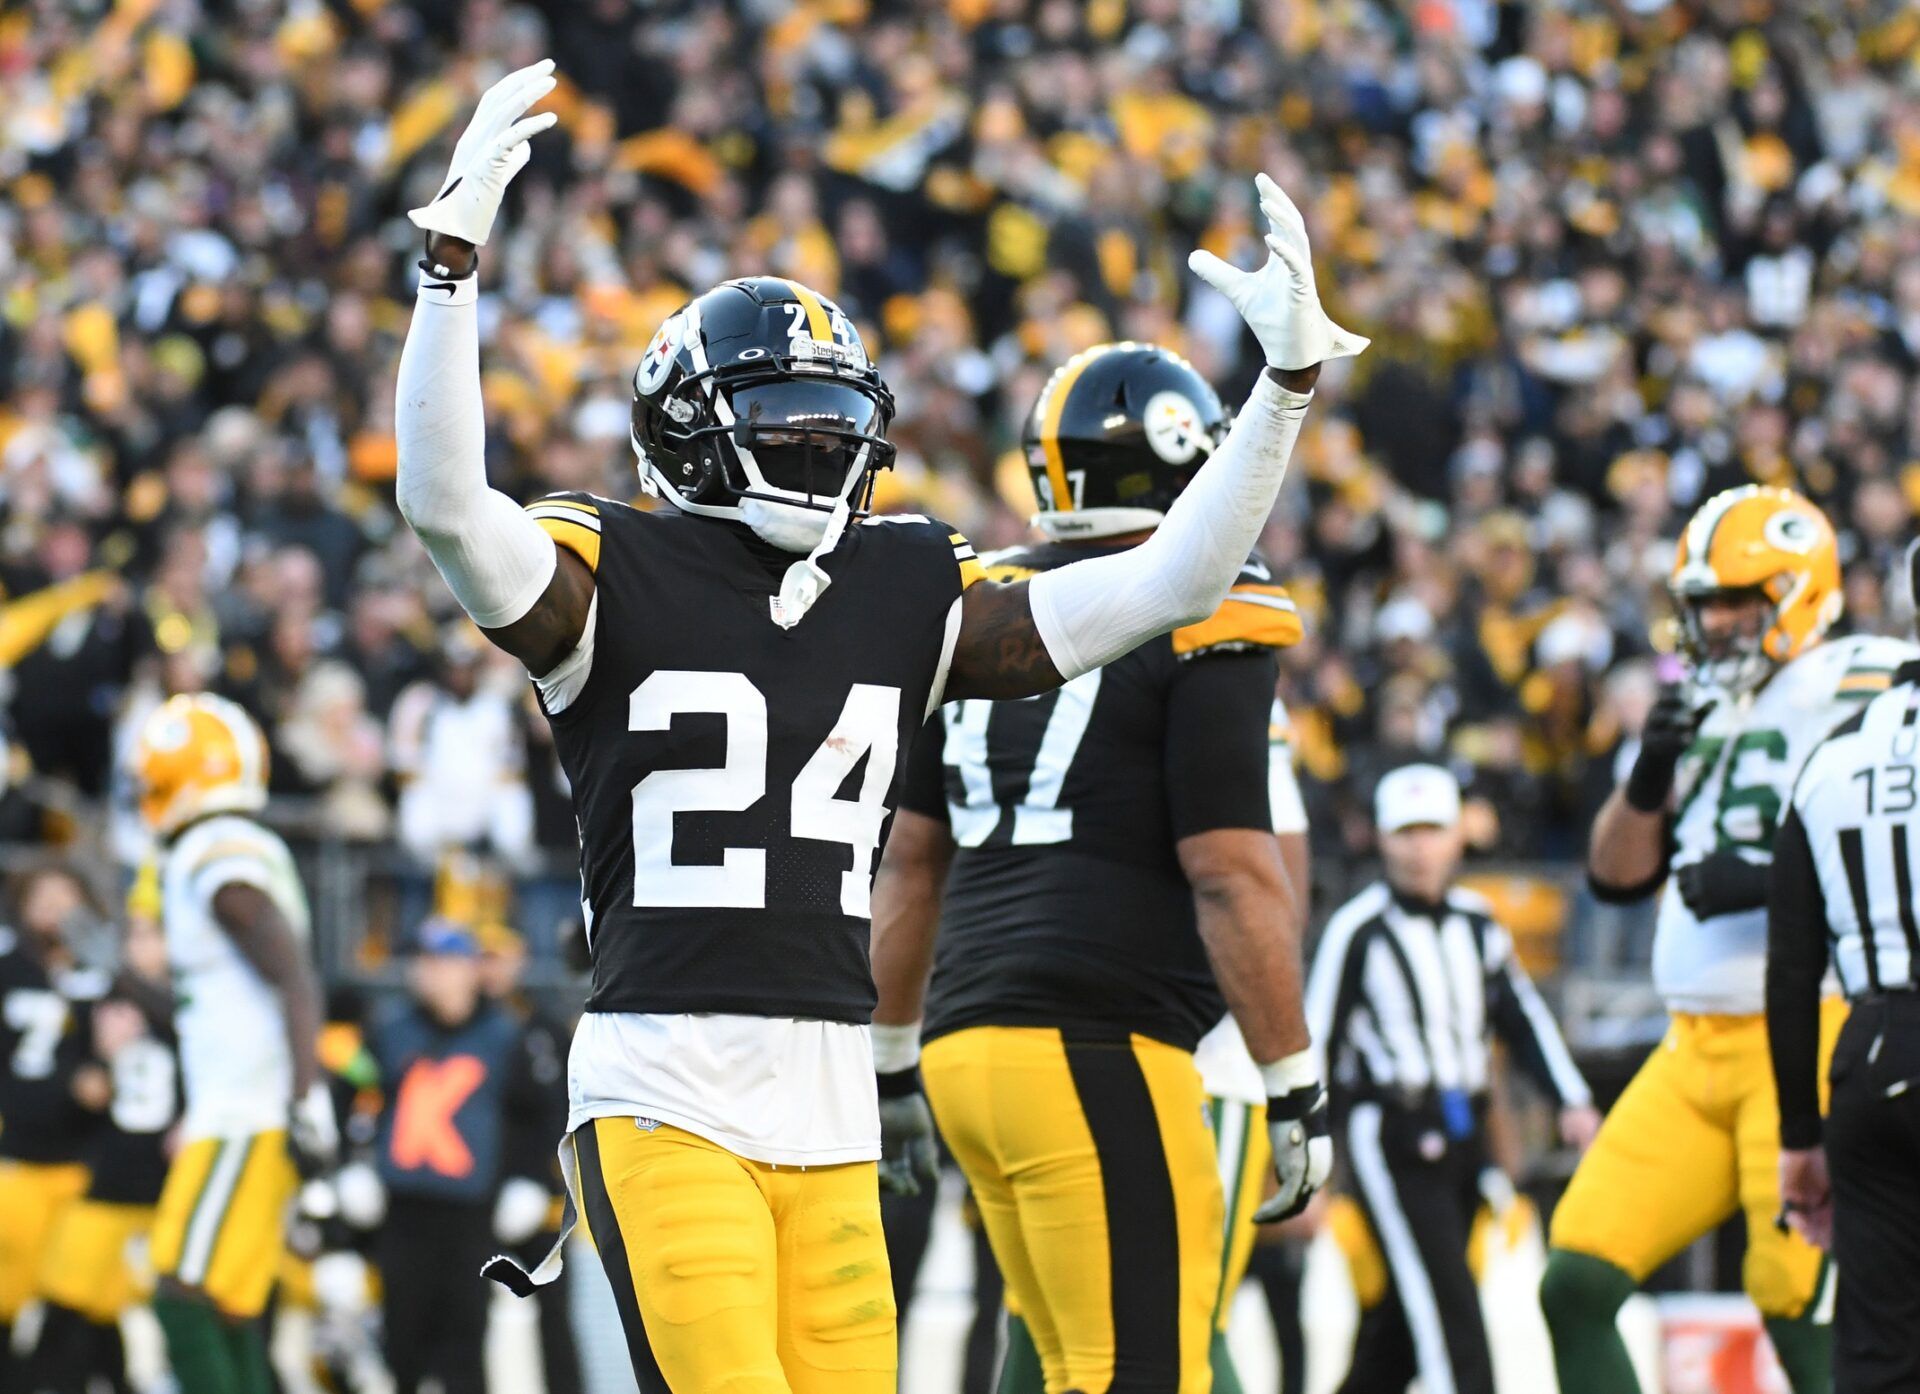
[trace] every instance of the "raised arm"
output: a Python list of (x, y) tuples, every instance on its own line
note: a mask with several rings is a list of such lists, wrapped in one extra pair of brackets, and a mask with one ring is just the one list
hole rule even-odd
[(957, 644), (945, 693), (946, 699), (1021, 697), (1045, 691), (1121, 656), (1155, 635), (1204, 619), (1221, 603), (1263, 528), (1280, 488), (1322, 362), (1362, 351), (1369, 341), (1333, 325), (1319, 303), (1303, 218), (1274, 181), (1263, 175), (1257, 181), (1270, 255), (1262, 269), (1247, 274), (1200, 250), (1190, 256), (1190, 268), (1232, 302), (1262, 345), (1268, 365), (1225, 441), (1180, 496), (1149, 540), (1122, 553), (1082, 561), (1012, 585), (975, 584), (965, 595)]
[(427, 257), (399, 369), (395, 424), (399, 452), (395, 500), (462, 606), (495, 644), (521, 660), (535, 676), (548, 673), (575, 647), (584, 629), (592, 596), (592, 576), (584, 564), (564, 552), (512, 499), (487, 485), (484, 412), (480, 380), (477, 299), (478, 247), (486, 244), (507, 184), (529, 159), (529, 137), (553, 124), (553, 114), (525, 117), (524, 113), (554, 88), (551, 60), (504, 77), (487, 91), (455, 151), (448, 177), (436, 199), (408, 216), (428, 233)]
[(1631, 903), (1655, 892), (1667, 875), (1672, 791), (1677, 766), (1692, 743), (1709, 707), (1696, 704), (1687, 683), (1671, 682), (1663, 686), (1642, 730), (1640, 747), (1628, 778), (1609, 795), (1593, 824), (1588, 859), (1588, 880), (1597, 897), (1608, 903)]

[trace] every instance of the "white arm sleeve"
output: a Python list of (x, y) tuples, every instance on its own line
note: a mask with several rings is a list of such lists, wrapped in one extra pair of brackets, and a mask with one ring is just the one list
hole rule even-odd
[(557, 566), (556, 544), (515, 502), (487, 484), (484, 451), (485, 427), (479, 368), (476, 275), (451, 283), (424, 276), (399, 365), (395, 425), (398, 447), (396, 497), (400, 512), (420, 538), (460, 605), (482, 628), (497, 628), (524, 617), (545, 590)]
[(1273, 507), (1312, 394), (1291, 393), (1264, 372), (1225, 441), (1189, 483), (1148, 541), (1124, 552), (1071, 564), (1032, 578), (1029, 595), (1036, 628), (1056, 669), (1066, 681), (1113, 661), (1153, 636), (1208, 618), (1221, 604), (1258, 538)]

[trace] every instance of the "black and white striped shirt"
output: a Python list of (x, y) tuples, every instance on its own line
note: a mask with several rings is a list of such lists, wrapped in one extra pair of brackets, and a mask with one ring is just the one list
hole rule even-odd
[(1920, 664), (1909, 663), (1896, 672), (1893, 685), (1837, 729), (1811, 754), (1797, 781), (1775, 842), (1769, 903), (1767, 1013), (1782, 1115), (1782, 1141), (1788, 1147), (1812, 1147), (1820, 1135), (1817, 1087), (1818, 1002), (1829, 963), (1850, 1000), (1920, 990), (1920, 896), (1914, 859), (1920, 855)]
[(1372, 1098), (1422, 1099), (1447, 1090), (1482, 1096), (1489, 1086), (1490, 1043), (1496, 1035), (1512, 1050), (1518, 1064), (1564, 1107), (1590, 1103), (1590, 1093), (1546, 1007), (1515, 955), (1510, 937), (1481, 897), (1455, 887), (1438, 906), (1421, 905), (1396, 895), (1384, 882), (1375, 882), (1338, 909), (1326, 924), (1309, 977), (1305, 1004), (1315, 1047), (1323, 1052), (1335, 1102)]

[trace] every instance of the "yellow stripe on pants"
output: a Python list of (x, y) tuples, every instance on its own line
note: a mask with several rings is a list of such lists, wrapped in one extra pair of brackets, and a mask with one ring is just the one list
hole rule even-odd
[(1208, 1351), (1221, 1275), (1225, 1205), (1200, 1081), (1190, 1053), (1144, 1037), (1108, 1042), (1069, 1040), (1057, 1029), (978, 1027), (938, 1038), (923, 1051), (922, 1071), (941, 1130), (967, 1176), (1010, 1291), (1040, 1350), (1048, 1392), (1199, 1394), (1210, 1386)]

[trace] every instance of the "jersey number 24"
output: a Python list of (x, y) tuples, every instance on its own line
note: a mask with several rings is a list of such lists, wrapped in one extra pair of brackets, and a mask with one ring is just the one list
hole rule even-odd
[[(632, 829), (635, 859), (634, 906), (638, 907), (709, 908), (766, 908), (766, 850), (728, 846), (717, 864), (681, 865), (672, 860), (674, 815), (695, 812), (745, 812), (766, 795), (769, 725), (766, 698), (745, 674), (734, 672), (659, 670), (647, 677), (630, 695), (629, 730), (666, 731), (679, 714), (718, 714), (726, 720), (726, 763), (716, 768), (655, 770), (632, 790)], [(887, 814), (885, 800), (897, 766), (901, 693), (898, 687), (855, 683), (834, 726), (795, 779), (790, 790), (790, 833), (797, 838), (842, 843), (852, 849), (852, 867), (841, 876), (840, 907), (844, 915), (870, 916), (873, 862)], [(839, 798), (838, 791), (864, 755), (868, 759), (856, 799)]]

